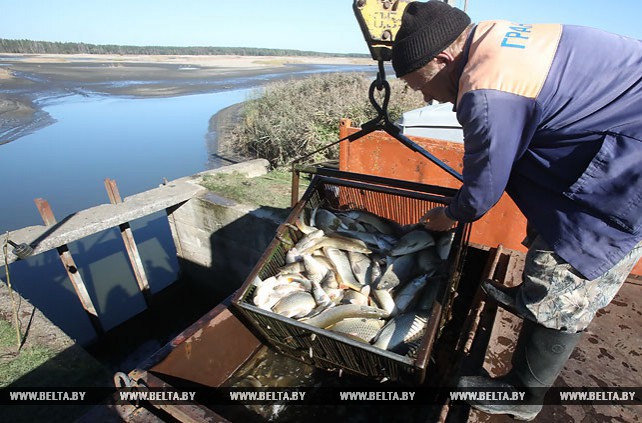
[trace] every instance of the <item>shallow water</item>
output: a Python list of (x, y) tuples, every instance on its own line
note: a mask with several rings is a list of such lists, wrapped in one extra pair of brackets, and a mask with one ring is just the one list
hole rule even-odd
[[(103, 183), (104, 178), (115, 179), (122, 198), (159, 186), (165, 178), (170, 180), (224, 165), (217, 157), (216, 135), (208, 132), (210, 118), (220, 110), (245, 100), (254, 90), (265, 82), (285, 76), (282, 72), (250, 78), (230, 78), (227, 89), (212, 93), (163, 98), (134, 98), (98, 95), (87, 93), (39, 100), (39, 104), (56, 122), (9, 143), (0, 145), (0, 177), (3, 187), (3, 198), (0, 202), (0, 232), (4, 232), (43, 223), (32, 199), (41, 197), (49, 202), (58, 221), (79, 210), (109, 202)], [(118, 230), (114, 229), (86, 238), (69, 246), (105, 328), (110, 329), (145, 309), (145, 305), (128, 262)], [(14, 288), (44, 312), (47, 317), (80, 343), (85, 343), (95, 338), (95, 333), (81, 306), (55, 251), (14, 263), (10, 268)], [(178, 268), (175, 251), (165, 213), (156, 214), (131, 223), (153, 294), (176, 280)], [(305, 70), (309, 74), (339, 71), (365, 71), (364, 67), (331, 66)]]
[[(77, 95), (56, 99), (43, 107), (57, 122), (14, 142), (0, 146), (0, 178), (5, 182), (3, 192), (7, 201), (0, 202), (0, 227), (5, 231), (42, 223), (33, 201), (41, 196), (49, 202), (55, 215), (59, 220), (76, 211), (109, 202), (103, 183), (106, 176), (117, 181), (121, 197), (125, 197), (157, 186), (166, 178), (170, 180), (211, 168), (215, 147), (207, 136), (209, 120), (214, 112), (244, 100), (251, 90), (244, 89), (216, 93), (167, 98), (138, 99), (95, 96), (86, 97)], [(108, 329), (143, 310), (145, 305), (126, 257), (118, 230), (114, 229), (90, 237), (69, 246), (100, 316), (102, 325)], [(94, 332), (77, 299), (72, 286), (55, 252), (49, 252), (12, 265), (11, 274), (14, 287), (71, 336), (82, 343), (94, 338)], [(178, 268), (169, 228), (163, 212), (132, 222), (132, 227), (152, 291), (157, 292), (175, 280)]]

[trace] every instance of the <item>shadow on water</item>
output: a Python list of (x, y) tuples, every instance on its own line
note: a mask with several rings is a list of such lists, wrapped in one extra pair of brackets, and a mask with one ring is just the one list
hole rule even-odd
[[(207, 267), (187, 260), (182, 261), (181, 279), (154, 294), (150, 308), (110, 330), (98, 341), (88, 347), (88, 351), (102, 366), (84, 366), (82, 360), (76, 357), (83, 349), (75, 347), (65, 351), (16, 381), (10, 386), (111, 386), (111, 375), (117, 371), (127, 372), (136, 367), (150, 372), (173, 386), (185, 389), (201, 386), (219, 386), (227, 379), (225, 386), (243, 386), (243, 378), (250, 376), (266, 387), (381, 387), (395, 388), (402, 385), (386, 382), (320, 370), (263, 347), (239, 368), (230, 366), (246, 336), (240, 333), (238, 324), (230, 326), (222, 321), (212, 324), (213, 308), (241, 286), (272, 240), (278, 226), (287, 216), (289, 209), (261, 207), (232, 221), (214, 232), (209, 238), (212, 266)], [(239, 406), (211, 407), (234, 422), (282, 421), (327, 421), (331, 419), (360, 422), (417, 421), (436, 421), (442, 406), (429, 402), (418, 406), (398, 406), (388, 403), (362, 405), (292, 406), (280, 411), (266, 407), (255, 409)], [(68, 408), (48, 406), (49, 414), (44, 414), (40, 406), (27, 409), (15, 419), (4, 420), (0, 410), (0, 421), (33, 421), (43, 414), (52, 422), (73, 420), (89, 411), (89, 407)], [(167, 277), (166, 270), (146, 263), (149, 277)], [(107, 305), (125, 295), (122, 286), (109, 291)], [(427, 373), (440, 379), (443, 371), (431, 362)], [(474, 278), (465, 278), (465, 288), (469, 290)], [(465, 302), (458, 306), (456, 316), (465, 317), (459, 308), (469, 304)], [(252, 330), (245, 330), (250, 337), (259, 335)], [(476, 269), (465, 269), (465, 273), (477, 274)], [(180, 342), (168, 343), (180, 334)]]
[[(167, 270), (167, 263), (160, 263), (143, 255), (144, 244), (157, 240), (158, 220), (167, 222), (166, 218), (151, 220), (134, 230), (154, 296), (150, 307), (110, 329), (98, 339), (86, 344), (86, 350), (76, 345), (60, 353), (29, 373), (12, 383), (9, 387), (75, 387), (112, 386), (112, 375), (117, 371), (130, 371), (239, 288), (273, 237), (281, 217), (286, 218), (287, 209), (262, 208), (230, 223), (214, 233), (210, 238), (213, 267), (208, 267), (185, 261), (185, 271), (177, 281), (157, 289), (173, 274)], [(51, 319), (59, 314), (73, 313), (87, 327), (92, 328), (79, 304), (55, 252), (39, 255), (17, 263), (10, 269), (22, 294), (27, 297)], [(104, 266), (120, 265), (118, 237), (105, 231), (80, 247), (74, 246), (73, 253), (91, 295), (94, 299), (100, 279), (93, 272), (104, 271)], [(5, 407), (0, 414), (0, 421), (36, 421), (45, 416), (52, 422), (73, 420), (89, 410), (84, 406), (49, 406)], [(112, 287), (99, 308), (101, 318), (121, 306), (123, 302), (135, 301), (123, 283)], [(48, 267), (57, 268), (55, 290), (47, 289), (47, 295), (38, 289), (39, 269)], [(83, 260), (88, 253), (95, 259), (89, 266), (82, 266)], [(203, 372), (199, 365), (194, 365), (193, 372)], [(46, 309), (52, 303), (57, 304), (56, 310)], [(52, 291), (56, 296), (56, 301), (51, 301)], [(176, 256), (165, 251), (166, 257)], [(112, 269), (112, 276), (120, 270)], [(109, 321), (117, 321), (112, 314)], [(129, 317), (120, 315), (121, 321)], [(223, 343), (230, 340), (216, 340)]]
[[(85, 347), (104, 367), (99, 371), (81, 366), (77, 351), (84, 351), (79, 345), (66, 350), (15, 382), (14, 386), (102, 386), (109, 384), (114, 370), (127, 371), (167, 342), (239, 287), (273, 236), (277, 223), (265, 230), (252, 228), (257, 219), (254, 215), (233, 222), (211, 238), (213, 267), (208, 268), (192, 263), (181, 263), (194, 272), (179, 275), (175, 249), (164, 213), (130, 222), (154, 297), (148, 309), (137, 285), (117, 229), (108, 230), (68, 245), (107, 334), (98, 339), (55, 250), (13, 263), (10, 268), (13, 287), (73, 339)], [(18, 142), (3, 145), (4, 163), (0, 172), (13, 182), (6, 194), (13, 199), (0, 206), (6, 228), (26, 226), (39, 219), (34, 211), (21, 205), (30, 203), (33, 197), (45, 195), (61, 214), (103, 202), (92, 181), (107, 174), (122, 182), (121, 192), (135, 192), (155, 186), (163, 177), (174, 178), (209, 168), (231, 163), (229, 158), (217, 157), (215, 152), (189, 140), (202, 138), (202, 116), (211, 116), (212, 111), (243, 100), (248, 90), (244, 89), (217, 95), (192, 96), (188, 101), (202, 103), (206, 106), (199, 114), (183, 106), (183, 99), (165, 99), (166, 107), (161, 107), (161, 99), (151, 99), (147, 102), (113, 98), (82, 100), (66, 98), (56, 106), (57, 124), (36, 132)], [(49, 174), (31, 172), (17, 182), (14, 177), (28, 156), (31, 169), (50, 169), (51, 162), (68, 160), (68, 150), (85, 159), (72, 166), (62, 166), (54, 178)], [(49, 421), (68, 421), (74, 419), (73, 407), (43, 407), (38, 415), (34, 406), (27, 408), (31, 415), (45, 417)], [(5, 419), (0, 412), (0, 421), (36, 421), (18, 407), (10, 407), (13, 418)], [(198, 119), (196, 124), (176, 121), (177, 110)], [(152, 122), (137, 132), (131, 123), (133, 119)], [(150, 119), (141, 119), (137, 113), (139, 106)], [(228, 248), (231, 241), (241, 246), (234, 252)], [(168, 123), (177, 133), (165, 129), (159, 122)], [(106, 117), (105, 111), (120, 111), (113, 117)], [(176, 139), (184, 140), (180, 149), (176, 147)], [(162, 117), (166, 108), (172, 119)], [(113, 128), (115, 122), (122, 123), (122, 128)], [(186, 133), (195, 126), (195, 134)], [(109, 121), (107, 129), (100, 125)], [(90, 127), (95, 133), (85, 132)]]
[[(109, 330), (144, 310), (145, 302), (137, 284), (118, 229), (110, 229), (69, 244), (69, 249), (91, 299), (97, 311), (103, 328)], [(14, 289), (38, 308), (54, 323), (80, 344), (85, 345), (95, 340), (96, 334), (79, 300), (56, 251), (50, 251), (11, 264), (10, 271)], [(175, 250), (165, 213), (158, 213), (130, 222), (152, 293), (161, 291), (177, 279), (178, 267)]]

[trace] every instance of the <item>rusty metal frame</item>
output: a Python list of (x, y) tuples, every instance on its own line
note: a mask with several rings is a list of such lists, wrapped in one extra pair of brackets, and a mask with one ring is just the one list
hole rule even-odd
[[(385, 75), (384, 60), (378, 60), (379, 70), (377, 74), (377, 78), (371, 84), (369, 90), (369, 101), (378, 113), (377, 117), (368, 122), (364, 123), (359, 131), (325, 145), (311, 152), (297, 158), (291, 162), (292, 174), (292, 180), (291, 201), (292, 207), (298, 200), (301, 164), (305, 160), (316, 154), (342, 142), (347, 141), (352, 142), (364, 137), (373, 132), (379, 130), (383, 130), (391, 136), (413, 151), (422, 155), (440, 168), (459, 181), (463, 183), (463, 176), (458, 172), (421, 146), (404, 135), (399, 128), (390, 121), (387, 109), (390, 98), (391, 90), (390, 85), (386, 79)], [(374, 96), (375, 91), (383, 91), (384, 97), (381, 105)]]
[[(166, 357), (179, 345), (185, 342), (229, 308), (232, 298), (232, 294), (183, 331), (172, 340), (137, 366), (134, 370), (130, 371), (127, 376), (133, 387), (141, 389), (154, 388), (177, 388), (152, 373), (154, 367)], [(221, 422), (229, 422), (225, 418), (218, 414), (210, 408), (197, 402), (186, 404), (177, 405), (167, 404), (145, 404), (151, 407), (164, 411), (181, 422), (200, 422), (204, 421)], [(261, 344), (257, 339), (257, 349)]]
[[(152, 297), (150, 287), (134, 237), (129, 222), (126, 222), (119, 225), (121, 234), (134, 275), (140, 290), (148, 307), (151, 305)], [(116, 181), (109, 178), (105, 178), (104, 182), (111, 204), (118, 204), (123, 202), (117, 186)]]
[[(151, 406), (167, 413), (180, 422), (189, 423), (211, 422), (224, 423), (229, 421), (209, 408), (201, 404), (194, 402), (189, 402), (181, 404), (166, 404), (157, 402)], [(150, 388), (175, 388), (147, 371), (138, 371), (133, 373), (136, 378), (132, 379), (133, 387), (143, 390)]]
[[(78, 297), (94, 329), (99, 335), (104, 333), (104, 329), (100, 321), (98, 314), (89, 294), (81, 275), (71, 253), (66, 244), (56, 248), (56, 250)], [(34, 201), (46, 227), (55, 225), (57, 221), (49, 204), (45, 199), (37, 198)]]

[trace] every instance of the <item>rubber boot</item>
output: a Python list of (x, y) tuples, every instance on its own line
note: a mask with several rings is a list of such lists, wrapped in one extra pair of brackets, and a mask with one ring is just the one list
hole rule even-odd
[(501, 307), (518, 316), (524, 318), (522, 314), (518, 312), (516, 305), (516, 297), (517, 293), (520, 288), (520, 285), (513, 287), (508, 287), (490, 279), (487, 279), (482, 282), (481, 287), (488, 297), (498, 303)]
[(566, 363), (581, 336), (581, 332), (571, 333), (547, 328), (525, 319), (523, 324), (512, 359), (512, 370), (506, 375), (495, 379), (482, 376), (461, 377), (458, 388), (476, 390), (482, 388), (490, 390), (526, 392), (524, 398), (519, 404), (501, 404), (489, 402), (468, 402), (475, 408), (488, 414), (507, 414), (519, 420), (529, 421), (534, 419), (541, 410), (545, 393), (551, 387)]

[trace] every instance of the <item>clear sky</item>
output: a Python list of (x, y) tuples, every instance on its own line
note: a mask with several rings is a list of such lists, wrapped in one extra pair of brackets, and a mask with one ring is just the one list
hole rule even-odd
[[(367, 48), (352, 10), (352, 0), (170, 0), (59, 0), (0, 0), (0, 38), (82, 42), (99, 44), (189, 46), (212, 46), (281, 48), (341, 53), (368, 53)], [(522, 23), (557, 22), (587, 25), (642, 39), (642, 1), (638, 0), (468, 0), (468, 12), (474, 21), (493, 19), (505, 19)], [(463, 10), (465, 1), (460, 0), (458, 4)]]

